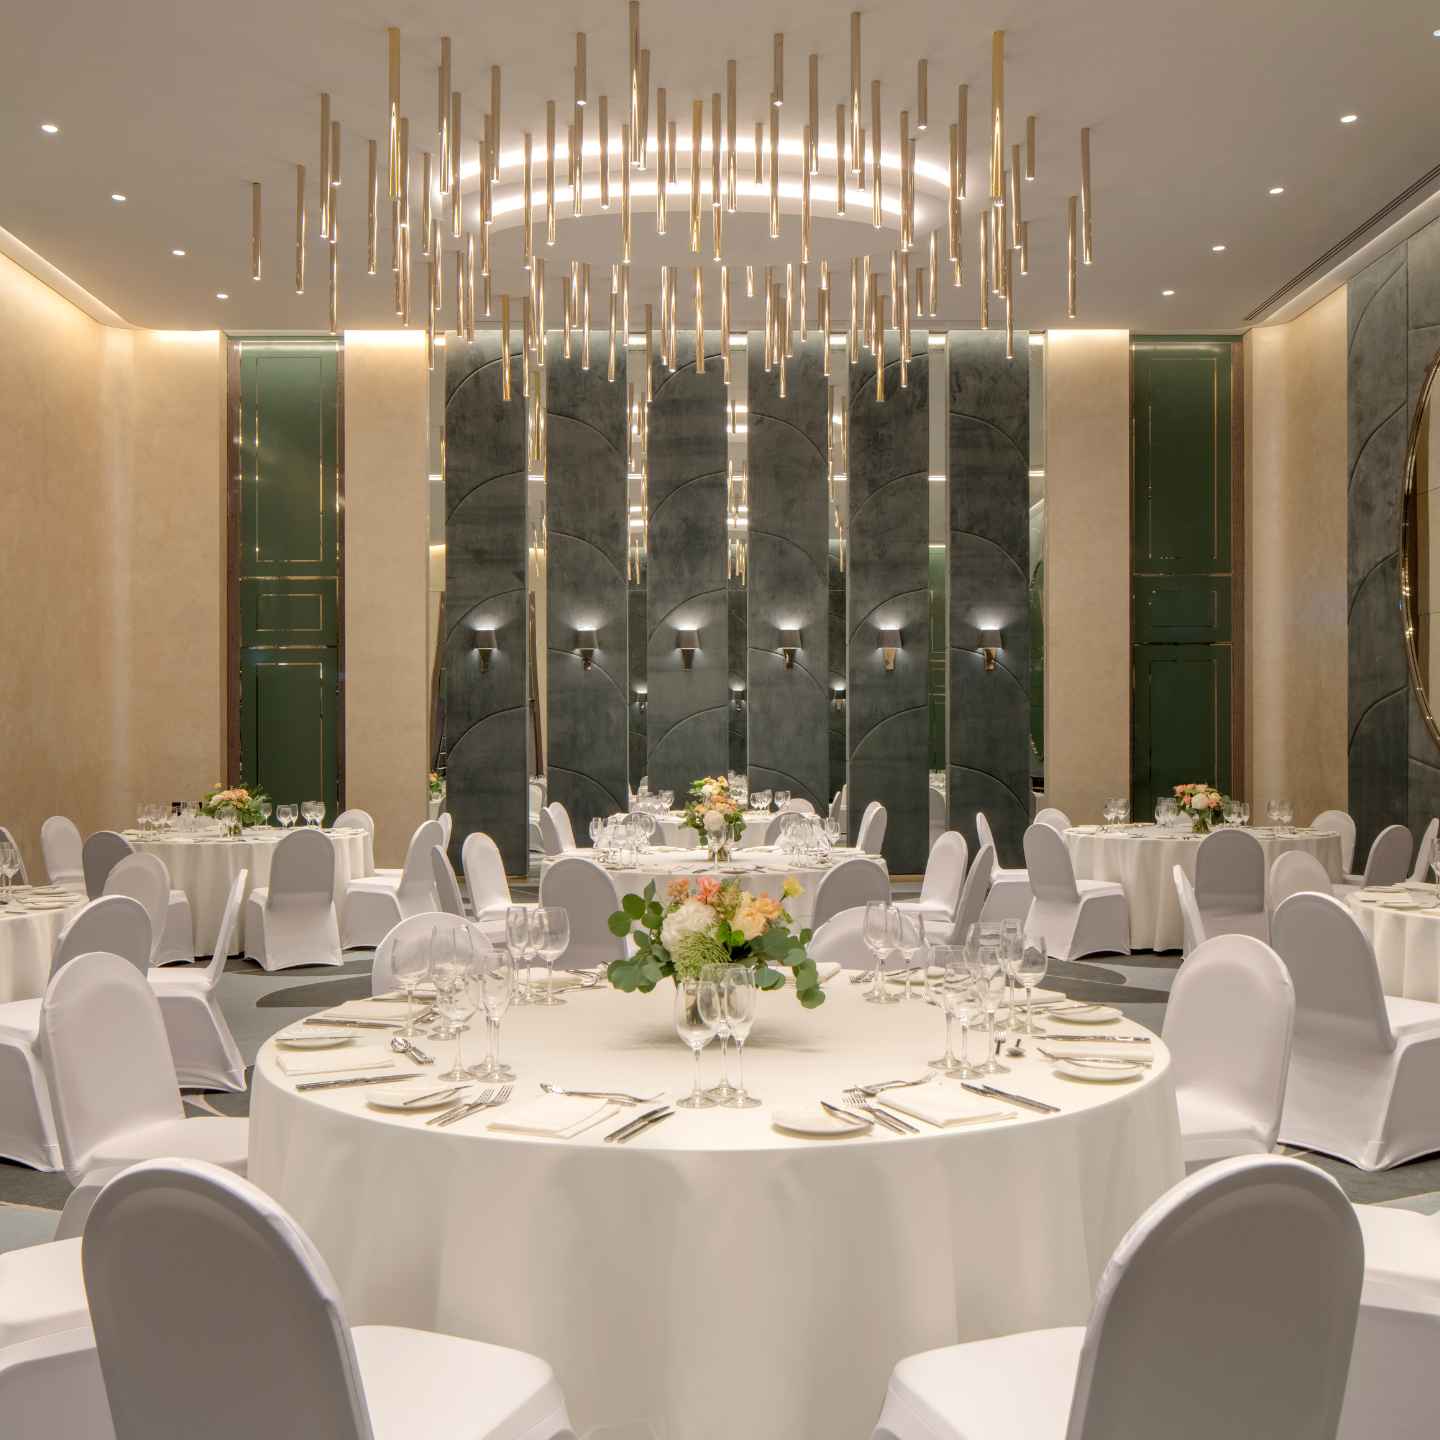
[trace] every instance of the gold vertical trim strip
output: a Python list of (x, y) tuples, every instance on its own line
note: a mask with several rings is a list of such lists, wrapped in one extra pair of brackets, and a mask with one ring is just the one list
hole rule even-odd
[(866, 178), (866, 164), (865, 157), (867, 153), (866, 130), (862, 127), (860, 131), (860, 140), (859, 159), (856, 166), (857, 178), (857, 186), (862, 196), (867, 187)]
[(476, 311), (475, 294), (476, 266), (475, 238), (473, 232), (467, 232), (466, 239), (465, 315), (464, 324), (466, 339), (473, 341), (475, 337), (475, 319)]
[(932, 318), (938, 316), (939, 292), (939, 229), (932, 229), (930, 237), (929, 250), (928, 280), (929, 286), (927, 311)]
[(993, 202), (1003, 202), (1004, 136), (1004, 30), (995, 30), (992, 35), (992, 69), (990, 157), (990, 197)]
[(861, 54), (861, 12), (857, 10), (851, 12), (850, 39), (850, 167), (852, 172), (858, 170), (863, 149), (861, 137), (861, 102), (862, 77)]
[(808, 276), (809, 264), (803, 260), (799, 267), (798, 284), (798, 325), (799, 337), (802, 342), (808, 340), (809, 331), (808, 316)]
[(1082, 231), (1082, 260), (1085, 265), (1091, 265), (1093, 258), (1092, 234), (1093, 204), (1091, 180), (1090, 128), (1083, 126), (1080, 132), (1081, 172), (1080, 204)]
[(848, 360), (851, 365), (857, 363), (860, 353), (860, 320), (862, 303), (860, 288), (860, 257), (853, 257), (851, 261), (850, 286), (850, 305), (847, 330)]
[(835, 142), (836, 192), (835, 201), (837, 216), (846, 215), (846, 174), (847, 166), (845, 156), (845, 108), (843, 102), (836, 105), (836, 133)]
[[(656, 211), (656, 233), (661, 236), (666, 235), (668, 223), (668, 206), (669, 168), (662, 149), (662, 158), (657, 172)], [(667, 89), (659, 86), (656, 93), (656, 117), (657, 131), (663, 147), (669, 132), (670, 124), (667, 117)]]
[(296, 164), (296, 244), (295, 267), (295, 289), (297, 294), (304, 294), (307, 215), (305, 185), (305, 165)]
[[(629, 162), (621, 165), (621, 249), (622, 263), (629, 264), (631, 259), (632, 225), (631, 182), (630, 178), (631, 168)], [(628, 157), (632, 153), (633, 140), (630, 125), (622, 125), (622, 154)]]
[(871, 150), (872, 220), (875, 229), (881, 228), (883, 219), (883, 192), (881, 148), (882, 139), (881, 82), (876, 78), (872, 83), (871, 97), (872, 101), (871, 128)]
[(599, 137), (600, 191), (600, 203), (602, 210), (609, 210), (611, 202), (610, 191), (609, 119), (608, 110), (608, 95), (602, 95), (599, 99)]
[(431, 152), (425, 151), (422, 156), (422, 254), (428, 257), (432, 254), (431, 238), (432, 222), (432, 191)]
[(500, 176), (499, 172), (501, 143), (502, 73), (499, 65), (491, 65), (491, 93), (489, 114), (491, 134), (491, 147), (490, 154), (491, 180), (498, 182)]
[(546, 332), (545, 313), (546, 294), (545, 271), (546, 264), (544, 256), (539, 256), (536, 260), (533, 272), (534, 278), (535, 303), (532, 315), (532, 334), (535, 340), (536, 360), (536, 369), (545, 369), (545, 356), (544, 337)]
[(572, 309), (574, 293), (570, 276), (562, 275), (562, 354), (564, 359), (568, 360), (572, 358)]
[(512, 398), (511, 363), (511, 333), (510, 305), (511, 297), (507, 294), (502, 294), (500, 301), (501, 315), (501, 354), (502, 400), (509, 402)]
[(885, 397), (885, 297), (878, 292), (878, 276), (872, 275), (872, 286), (875, 292), (872, 301), (874, 329), (875, 333), (873, 346), (876, 364), (876, 402), (884, 403)]
[[(911, 324), (909, 296), (910, 292), (910, 262), (908, 253), (899, 253), (898, 258), (898, 287), (893, 289), (893, 307), (899, 330), (899, 389), (909, 389), (909, 377)], [(892, 267), (897, 258), (892, 251)]]
[(980, 294), (980, 323), (982, 329), (988, 329), (990, 320), (989, 307), (991, 290), (990, 271), (990, 254), (991, 250), (990, 231), (991, 212), (988, 206), (981, 210), (979, 239), (980, 259), (979, 290)]
[(818, 297), (818, 319), (822, 352), (822, 368), (824, 376), (829, 377), (832, 372), (832, 366), (830, 338), (831, 310), (831, 294), (828, 287), (822, 285)]
[(719, 275), (720, 337), (723, 384), (731, 384), (731, 316), (729, 267), (722, 262)]
[(457, 90), (451, 97), (450, 127), (453, 140), (450, 149), (448, 175), (442, 174), (441, 178), (448, 191), (451, 222), (451, 238), (459, 240), (463, 234), (463, 206), (461, 186), (462, 100), (461, 94)]
[(724, 210), (722, 191), (722, 118), (721, 97), (718, 92), (712, 92), (711, 102), (711, 203), (713, 260), (720, 262), (723, 246)]
[(899, 227), (900, 248), (908, 252), (912, 242), (908, 220), (908, 182), (910, 145), (909, 130), (909, 111), (903, 108), (899, 113), (898, 128), (899, 170), (899, 194), (900, 204)]
[(1067, 317), (1072, 320), (1077, 318), (1077, 214), (1078, 196), (1072, 195), (1067, 198)]
[(1027, 182), (1036, 180), (1038, 151), (1037, 116), (1031, 113), (1026, 119), (1026, 141), (1024, 178)]
[(1004, 251), (1003, 258), (1005, 301), (1006, 360), (1014, 360), (1014, 325), (1013, 321), (1014, 301), (1012, 279), (1013, 249), (1007, 247)]
[(398, 28), (387, 27), (389, 134), (389, 198), (393, 201), (398, 200), (400, 191), (400, 151), (399, 146), (400, 98), (400, 32)]
[(609, 298), (609, 333), (607, 363), (607, 379), (609, 383), (615, 383), (617, 371), (617, 338), (618, 266), (612, 265)]
[(545, 159), (546, 167), (545, 190), (546, 214), (546, 246), (555, 246), (557, 237), (556, 192), (556, 106), (553, 99), (546, 102), (546, 140)]
[(765, 128), (763, 122), (757, 122), (754, 131), (754, 152), (753, 185), (758, 188), (763, 184), (763, 161)]
[(329, 239), (332, 197), (331, 192), (331, 168), (333, 148), (333, 139), (331, 131), (331, 97), (327, 91), (320, 94), (320, 165), (319, 170), (320, 190), (319, 233), (322, 238)]
[(818, 152), (819, 136), (819, 54), (812, 52), (808, 58), (808, 104), (807, 113), (810, 139), (805, 148), (805, 157), (807, 169), (813, 174), (819, 174)]
[(726, 96), (726, 132), (727, 144), (726, 167), (726, 204), (729, 211), (736, 212), (738, 208), (737, 113), (737, 62), (731, 58), (727, 63)]
[(1009, 249), (1018, 250), (1020, 245), (1021, 217), (1021, 146), (1017, 143), (1011, 146), (1011, 163), (1008, 173), (1008, 197)]
[(703, 267), (697, 265), (694, 269), (695, 341), (695, 365), (697, 374), (703, 374), (705, 370), (704, 306)]
[(701, 182), (700, 159), (704, 125), (704, 102), (696, 98), (692, 103), (692, 125), (690, 139), (690, 249), (693, 254), (701, 251)]
[(367, 218), (367, 273), (373, 275), (377, 273), (378, 255), (378, 143), (372, 139), (368, 143)]
[(955, 262), (959, 251), (959, 142), (958, 125), (952, 124), (949, 128), (949, 168), (947, 190), (947, 258)]
[(1029, 274), (1029, 252), (1028, 229), (1029, 221), (1022, 221), (1021, 228), (1020, 262), (1020, 274), (1024, 276)]
[(645, 373), (643, 383), (643, 399), (648, 404), (653, 398), (653, 369), (654, 363), (652, 306), (647, 303), (644, 307), (644, 339)]
[(328, 244), (329, 280), (328, 328), (331, 334), (338, 333), (338, 229), (335, 216), (331, 214), (331, 237)]
[(262, 188), (260, 182), (252, 182), (251, 280), (259, 281), (262, 277)]
[(591, 350), (591, 262), (584, 262), (582, 266), (582, 299), (581, 306), (582, 340), (581, 360), (582, 370), (586, 371), (590, 370)]

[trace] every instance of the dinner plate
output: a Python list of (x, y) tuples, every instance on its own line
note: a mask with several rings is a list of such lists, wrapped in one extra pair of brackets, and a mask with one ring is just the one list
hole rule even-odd
[[(448, 1107), (463, 1102), (466, 1093), (463, 1089), (456, 1094), (456, 1086), (465, 1086), (468, 1082), (446, 1082), (430, 1076), (416, 1076), (399, 1081), (394, 1085), (368, 1089), (364, 1097), (368, 1104), (381, 1110), (417, 1113)], [(415, 1104), (405, 1103), (419, 1096), (434, 1094), (434, 1099)]]
[(276, 1035), (276, 1043), (288, 1049), (305, 1050), (335, 1048), (352, 1042), (356, 1037), (350, 1034), (340, 1034), (333, 1032), (316, 1031), (309, 1033), (280, 1033)]
[(831, 1113), (817, 1105), (812, 1107), (789, 1107), (773, 1112), (772, 1125), (776, 1128), (789, 1133), (826, 1138), (863, 1133), (871, 1129), (873, 1122), (867, 1121), (849, 1120)]
[(1137, 1065), (1085, 1063), (1084, 1057), (1073, 1057), (1055, 1062), (1053, 1069), (1056, 1074), (1071, 1079), (1087, 1082), (1109, 1083), (1126, 1082), (1139, 1078), (1145, 1073), (1145, 1067)]
[(1082, 1010), (1071, 1011), (1053, 1008), (1049, 1010), (1047, 1019), (1069, 1023), (1089, 1025), (1108, 1024), (1123, 1018), (1122, 1012), (1114, 1008), (1097, 1004)]

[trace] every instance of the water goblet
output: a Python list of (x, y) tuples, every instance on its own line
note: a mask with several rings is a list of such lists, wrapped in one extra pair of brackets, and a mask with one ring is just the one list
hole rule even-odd
[(750, 966), (739, 964), (727, 966), (721, 989), (724, 1014), (729, 1032), (736, 1045), (737, 1073), (735, 1092), (724, 1104), (729, 1108), (755, 1108), (762, 1102), (746, 1092), (743, 1075), (743, 1051), (755, 1019), (758, 1005), (758, 992)]
[(985, 1059), (978, 1068), (981, 1074), (1007, 1073), (1009, 1067), (1002, 1065), (997, 1059), (995, 1034), (1000, 985), (1003, 975), (1001, 947), (997, 939), (977, 935), (976, 941), (967, 948), (967, 964), (980, 989), (985, 1013), (987, 1034)]
[(307, 823), (318, 826), (322, 823), (325, 811), (325, 805), (323, 801), (310, 800), (302, 803), (301, 808), (301, 813)]
[(530, 938), (532, 949), (546, 962), (547, 972), (544, 990), (536, 999), (535, 1003), (550, 1006), (567, 1004), (564, 998), (555, 993), (553, 982), (555, 961), (565, 953), (570, 943), (569, 913), (561, 907), (538, 907), (531, 912)]
[(785, 806), (791, 798), (791, 792), (787, 789), (776, 789), (774, 792), (774, 802), (777, 810), (783, 810)]
[(1293, 827), (1294, 813), (1293, 803), (1285, 798), (1276, 802), (1275, 808), (1277, 820), (1282, 833), (1289, 833)]
[(523, 906), (509, 906), (506, 912), (506, 929), (507, 941), (517, 966), (512, 1001), (512, 1005), (525, 1005), (533, 1003), (529, 981), (528, 968), (532, 939), (530, 908)]
[(20, 859), (18, 850), (12, 841), (0, 839), (0, 879), (3, 883), (4, 898), (7, 904), (10, 900), (14, 877), (20, 871)]
[(1131, 807), (1129, 797), (1122, 796), (1116, 798), (1116, 823), (1122, 826), (1129, 824)]
[(437, 1077), (449, 1081), (460, 1081), (472, 1078), (472, 1072), (463, 1063), (463, 1036), (469, 1021), (480, 1007), (481, 1001), (477, 958), (467, 936), (460, 930), (451, 933), (451, 958), (446, 968), (444, 993), (437, 991), (437, 1001), (456, 1043), (454, 1062), (451, 1069)]
[(716, 1029), (707, 1018), (707, 1011), (713, 1015), (713, 1007), (702, 1007), (700, 1001), (702, 992), (715, 990), (714, 983), (692, 978), (676, 978), (673, 1013), (677, 1036), (694, 1052), (694, 1072), (692, 1090), (688, 1095), (674, 1102), (677, 1108), (695, 1109), (712, 1107), (716, 1102), (701, 1088), (700, 1052), (716, 1034)]
[(515, 1080), (515, 1071), (500, 1060), (500, 1033), (501, 1023), (514, 998), (516, 970), (513, 954), (506, 948), (495, 947), (481, 951), (479, 958), (479, 997), (489, 1036), (489, 1054), (484, 1065), (473, 1072), (476, 1079), (489, 1082)]
[(729, 967), (727, 963), (703, 965), (700, 975), (702, 986), (698, 1001), (706, 1021), (720, 1042), (720, 1081), (707, 1092), (712, 1100), (723, 1103), (735, 1095), (735, 1087), (729, 1082), (728, 1067), (730, 1033), (724, 1010), (723, 991), (725, 972)]
[(393, 979), (404, 994), (408, 1008), (406, 1024), (400, 1032), (402, 1038), (413, 1038), (416, 1033), (415, 992), (430, 973), (430, 949), (426, 942), (419, 937), (398, 940), (392, 949), (391, 962)]
[[(932, 961), (940, 972), (932, 988), (935, 999), (945, 1018), (945, 1054), (940, 1059), (929, 1062), (931, 1068), (950, 1076), (964, 1079), (977, 1073), (968, 1063), (969, 1025), (983, 1011), (973, 979), (966, 964), (964, 950), (961, 946), (939, 945), (932, 948)], [(962, 1023), (961, 1056), (955, 1056), (953, 1045), (953, 1025), (957, 1018)]]
[(257, 809), (261, 819), (261, 825), (268, 825), (274, 809), (272, 802), (267, 799), (262, 799), (257, 802)]
[(592, 849), (597, 848), (599, 840), (604, 828), (604, 821), (596, 815), (588, 823), (588, 831), (591, 842)]
[(1026, 996), (1026, 1015), (1025, 1034), (1033, 1036), (1035, 1032), (1033, 1021), (1033, 990), (1045, 977), (1048, 967), (1048, 953), (1044, 938), (1038, 931), (1029, 931), (1023, 936), (1019, 958), (1014, 964), (1014, 978), (1024, 987)]
[(297, 806), (292, 803), (283, 803), (276, 806), (275, 814), (282, 827), (288, 831), (296, 822), (298, 815)]

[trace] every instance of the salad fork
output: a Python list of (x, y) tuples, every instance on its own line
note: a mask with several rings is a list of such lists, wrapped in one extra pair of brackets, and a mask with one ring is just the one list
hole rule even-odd
[(561, 1096), (606, 1100), (623, 1105), (632, 1105), (656, 1101), (664, 1092), (657, 1092), (653, 1095), (644, 1097), (623, 1092), (610, 1092), (570, 1089), (542, 1082), (540, 1088), (546, 1093)]

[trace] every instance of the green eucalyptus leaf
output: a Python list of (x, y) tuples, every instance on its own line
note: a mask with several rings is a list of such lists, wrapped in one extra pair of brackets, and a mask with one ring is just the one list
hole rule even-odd
[(608, 925), (610, 932), (618, 937), (623, 937), (629, 934), (631, 927), (631, 919), (622, 911), (613, 913), (609, 918)]
[(759, 989), (767, 992), (784, 986), (784, 977), (781, 973), (762, 961), (757, 968), (755, 974), (756, 984)]
[(624, 896), (621, 903), (625, 914), (635, 920), (641, 919), (644, 915), (646, 910), (646, 902), (638, 895), (631, 893)]

